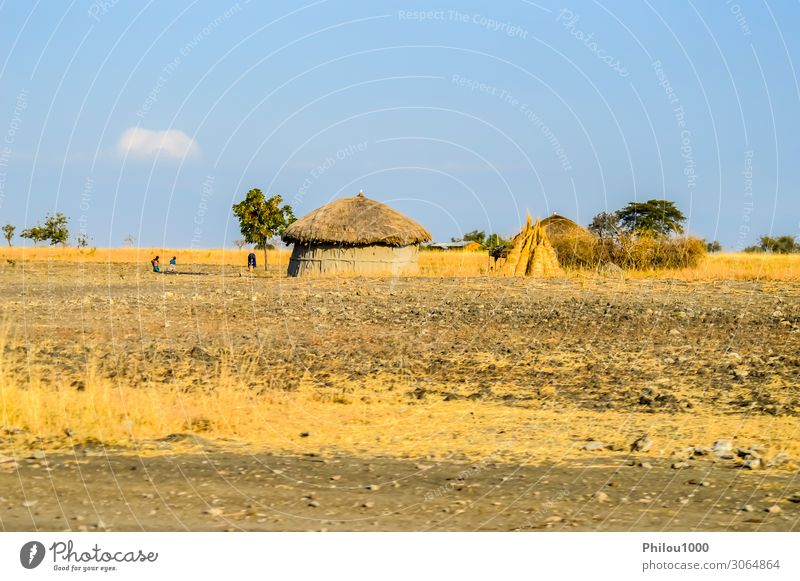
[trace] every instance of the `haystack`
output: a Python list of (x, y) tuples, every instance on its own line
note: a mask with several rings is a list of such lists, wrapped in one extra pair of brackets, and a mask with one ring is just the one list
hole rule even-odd
[(431, 240), (431, 236), (426, 229), (414, 221), (386, 205), (366, 197), (361, 192), (355, 196), (336, 200), (311, 212), (287, 228), (282, 237), (285, 242), (294, 244), (288, 271), (289, 276), (307, 276), (331, 274), (412, 274), (418, 270), (418, 260), (419, 243)]
[(539, 220), (534, 224), (529, 214), (524, 228), (511, 241), (505, 262), (500, 269), (500, 273), (509, 276), (544, 276), (562, 273), (555, 251), (549, 241), (547, 232), (541, 225)]

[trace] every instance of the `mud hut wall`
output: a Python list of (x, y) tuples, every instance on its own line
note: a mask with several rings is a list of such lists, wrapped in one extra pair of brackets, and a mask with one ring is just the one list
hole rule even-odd
[(329, 244), (310, 244), (306, 245), (297, 243), (294, 246), (289, 265), (288, 274), (292, 276), (311, 276), (345, 274), (388, 274), (392, 275), (413, 274), (418, 273), (418, 245), (398, 247), (376, 245), (366, 246), (340, 246)]

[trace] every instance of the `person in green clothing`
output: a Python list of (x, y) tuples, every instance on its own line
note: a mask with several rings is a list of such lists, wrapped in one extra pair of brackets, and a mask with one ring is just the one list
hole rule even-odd
[(151, 260), (151, 264), (153, 269), (153, 272), (157, 273), (161, 273), (160, 268), (159, 262), (160, 258), (159, 256), (155, 256), (155, 258)]

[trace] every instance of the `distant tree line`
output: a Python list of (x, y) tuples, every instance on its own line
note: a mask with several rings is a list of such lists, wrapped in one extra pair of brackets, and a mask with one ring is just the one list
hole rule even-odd
[(759, 243), (745, 248), (743, 252), (754, 253), (764, 253), (783, 254), (800, 253), (800, 245), (794, 236), (789, 235), (785, 235), (777, 237), (771, 237), (766, 235), (759, 238)]

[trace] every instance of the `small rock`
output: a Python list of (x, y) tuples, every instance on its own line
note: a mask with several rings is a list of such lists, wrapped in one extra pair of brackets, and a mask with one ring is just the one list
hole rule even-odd
[(22, 501), (22, 506), (26, 508), (30, 508), (34, 506), (39, 502), (35, 500), (27, 500), (23, 502)]
[(380, 486), (376, 484), (373, 484), (366, 486), (366, 490), (372, 491), (376, 491), (380, 490)]
[(41, 460), (46, 458), (46, 456), (44, 452), (40, 450), (35, 450), (28, 459), (32, 459)]
[(687, 481), (687, 484), (692, 485), (704, 487), (707, 487), (711, 485), (708, 481), (696, 479), (691, 479)]
[(761, 458), (752, 458), (744, 461), (741, 467), (744, 469), (755, 470), (761, 467)]
[(679, 462), (676, 462), (671, 464), (671, 468), (677, 470), (687, 468), (691, 465), (687, 462), (683, 461)]
[(588, 451), (595, 451), (602, 450), (606, 448), (606, 444), (600, 441), (588, 441), (582, 448), (583, 450)]
[(332, 475), (330, 478), (330, 480), (335, 481), (337, 481), (341, 479), (341, 475)]
[(563, 517), (556, 515), (549, 517), (545, 519), (545, 522), (550, 523), (557, 523), (563, 521)]
[(319, 502), (315, 500), (311, 500), (308, 504), (309, 507), (316, 508), (320, 506)]
[(648, 462), (642, 462), (639, 466), (642, 468), (646, 469), (650, 469), (652, 468), (652, 464)]
[(748, 505), (744, 505), (741, 509), (741, 511), (746, 512), (754, 512), (755, 508), (751, 505), (747, 504)]
[(306, 438), (310, 436), (311, 434), (310, 432), (306, 431), (302, 432), (298, 435), (302, 438)]
[(215, 508), (208, 509), (205, 513), (213, 517), (220, 517), (224, 514), (224, 510), (223, 509), (218, 507), (213, 507)]
[(765, 509), (765, 512), (767, 512), (771, 514), (776, 514), (781, 512), (782, 511), (781, 507), (776, 504)]
[(607, 502), (609, 501), (609, 495), (604, 492), (601, 491), (597, 492), (593, 495), (594, 500), (600, 503)]
[(363, 508), (373, 508), (375, 504), (375, 503), (371, 501), (368, 501), (364, 503), (362, 505)]
[(648, 434), (644, 434), (632, 442), (630, 449), (633, 452), (646, 452), (650, 450), (653, 443), (652, 439), (649, 438)]

